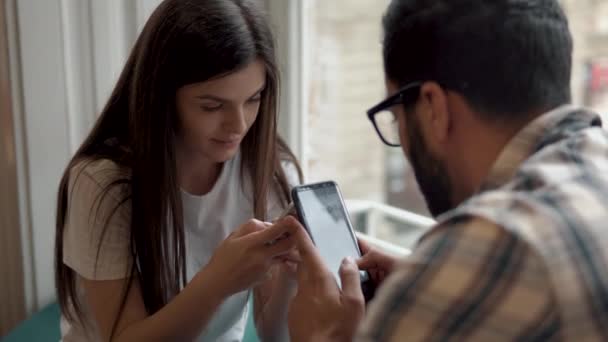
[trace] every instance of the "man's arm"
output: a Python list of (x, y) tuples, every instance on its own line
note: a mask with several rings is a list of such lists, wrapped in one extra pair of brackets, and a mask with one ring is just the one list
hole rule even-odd
[(387, 279), (369, 308), (368, 314), (358, 334), (358, 341), (393, 341), (442, 340), (449, 337), (470, 340), (487, 340), (529, 338), (545, 333), (550, 334), (552, 329), (554, 306), (553, 294), (547, 270), (541, 259), (531, 247), (517, 236), (484, 219), (471, 217), (447, 222), (433, 229), (407, 259), (397, 265), (392, 275)]

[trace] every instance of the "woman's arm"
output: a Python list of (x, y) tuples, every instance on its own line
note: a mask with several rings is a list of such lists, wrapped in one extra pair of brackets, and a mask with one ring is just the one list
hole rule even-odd
[[(125, 307), (119, 320), (112, 341), (191, 341), (200, 335), (221, 303), (229, 296), (261, 283), (273, 264), (280, 262), (276, 259), (294, 249), (294, 242), (289, 238), (285, 238), (271, 245), (266, 244), (286, 235), (293, 235), (293, 224), (276, 224), (268, 228), (262, 222), (251, 220), (242, 226), (219, 245), (210, 261), (188, 284), (184, 289), (159, 311), (151, 315), (146, 312), (140, 289), (142, 285), (135, 280), (128, 294)], [(127, 279), (109, 281), (91, 280), (83, 280), (86, 300), (98, 326), (101, 337), (106, 341), (110, 339), (113, 324), (120, 307), (122, 292)]]
[(290, 299), (295, 295), (297, 285), (291, 270), (287, 269), (290, 266), (283, 264), (279, 264), (273, 268), (270, 279), (254, 288), (254, 316), (258, 333), (261, 340), (266, 341), (287, 341), (289, 337), (287, 322), (287, 316)]
[[(200, 334), (226, 296), (221, 291), (220, 284), (212, 278), (207, 271), (201, 270), (193, 279), (180, 293), (164, 307), (152, 315), (148, 315), (145, 308), (140, 289), (141, 284), (135, 278), (127, 297), (124, 310), (116, 327), (112, 341), (192, 341)], [(115, 318), (120, 306), (122, 290), (127, 283), (127, 279), (106, 281), (87, 280), (81, 278), (87, 303), (96, 322), (103, 341), (109, 341), (112, 328)]]

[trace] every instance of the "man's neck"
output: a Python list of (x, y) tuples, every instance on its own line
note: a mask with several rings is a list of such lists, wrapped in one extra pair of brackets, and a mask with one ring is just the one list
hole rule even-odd
[(468, 134), (465, 139), (466, 151), (463, 155), (459, 170), (455, 176), (462, 180), (460, 188), (455, 189), (452, 200), (456, 203), (460, 203), (477, 193), (490, 174), (498, 159), (505, 148), (518, 133), (535, 118), (543, 114), (539, 114), (530, 114), (527, 120), (518, 123), (506, 124), (493, 124), (481, 123), (473, 130), (476, 134)]

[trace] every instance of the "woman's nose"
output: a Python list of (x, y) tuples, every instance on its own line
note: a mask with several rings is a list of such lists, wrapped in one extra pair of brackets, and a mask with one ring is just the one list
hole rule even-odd
[(240, 107), (234, 109), (227, 113), (226, 117), (225, 117), (223, 125), (226, 130), (232, 133), (242, 133), (246, 130), (247, 126), (245, 116), (246, 118), (246, 113), (244, 107)]

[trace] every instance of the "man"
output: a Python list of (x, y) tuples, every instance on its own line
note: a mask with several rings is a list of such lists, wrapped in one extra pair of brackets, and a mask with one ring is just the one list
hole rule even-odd
[[(298, 278), (298, 293), (292, 304), (289, 321), (292, 341), (406, 341), (429, 340), (608, 340), (608, 137), (597, 114), (570, 105), (570, 88), (572, 41), (565, 15), (556, 0), (392, 0), (384, 18), (383, 56), (389, 97), (368, 112), (382, 140), (392, 146), (399, 145), (411, 163), (430, 210), (438, 222), (421, 240), (410, 257), (399, 261), (363, 246), (367, 254), (357, 262), (360, 268), (369, 270), (379, 284), (377, 295), (365, 313), (355, 262), (346, 259), (341, 270), (343, 289), (339, 289), (306, 235), (299, 233), (299, 249), (302, 256)], [(378, 119), (385, 109), (392, 111), (398, 123), (396, 140), (386, 122)]]

